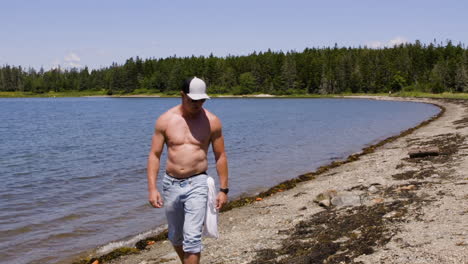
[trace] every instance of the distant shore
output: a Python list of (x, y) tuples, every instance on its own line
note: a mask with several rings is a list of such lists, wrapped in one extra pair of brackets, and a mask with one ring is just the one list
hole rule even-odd
[[(236, 95), (228, 94), (209, 94), (213, 98), (329, 98), (353, 96), (355, 97), (362, 96), (366, 97), (381, 96), (394, 98), (403, 97), (426, 98), (437, 98), (460, 99), (468, 99), (468, 93), (443, 93), (437, 94), (418, 92), (400, 92), (389, 94), (385, 93), (371, 94), (360, 93), (354, 94), (349, 93), (339, 94), (299, 94), (283, 95), (261, 94)], [(71, 97), (93, 97), (116, 98), (176, 98), (180, 96), (177, 93), (173, 94), (123, 94), (107, 95), (102, 91), (71, 91), (67, 92), (32, 93), (28, 92), (0, 92), (0, 98), (48, 98)]]
[[(322, 263), (325, 259), (329, 263), (360, 261), (367, 263), (468, 263), (466, 224), (468, 220), (468, 195), (466, 190), (468, 165), (468, 100), (445, 100), (359, 96), (359, 98), (421, 102), (438, 105), (444, 110), (433, 122), (424, 122), (415, 129), (410, 129), (352, 155), (343, 161), (336, 161), (313, 172), (299, 176), (296, 180), (287, 181), (253, 197), (242, 198), (237, 201), (244, 205), (222, 213), (219, 220), (220, 240), (205, 239), (201, 263)], [(143, 240), (145, 250), (122, 250), (134, 253), (104, 263), (122, 264), (157, 263), (179, 263), (168, 241), (164, 239), (160, 241)], [(438, 147), (441, 155), (410, 159), (408, 154), (409, 148)]]

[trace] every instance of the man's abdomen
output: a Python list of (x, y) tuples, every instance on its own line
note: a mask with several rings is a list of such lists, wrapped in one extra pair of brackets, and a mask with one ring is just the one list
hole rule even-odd
[(198, 146), (185, 144), (185, 145), (174, 147), (168, 147), (168, 157), (166, 165), (166, 171), (174, 177), (180, 178), (184, 178), (189, 177), (193, 175), (208, 170), (207, 152), (202, 149)]

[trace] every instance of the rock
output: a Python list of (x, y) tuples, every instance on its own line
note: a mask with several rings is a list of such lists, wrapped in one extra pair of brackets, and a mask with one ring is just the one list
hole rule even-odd
[(178, 256), (176, 252), (171, 252), (167, 254), (162, 257), (162, 258), (167, 259), (171, 259), (178, 258)]
[(326, 208), (330, 207), (331, 203), (329, 199), (325, 199), (327, 200), (323, 200), (318, 202), (319, 206), (325, 207)]
[(359, 184), (360, 183), (363, 183), (364, 181), (364, 179), (358, 179)]
[(372, 199), (372, 201), (374, 204), (383, 203), (384, 201), (384, 199), (379, 197), (380, 198), (376, 198)]
[(344, 236), (332, 242), (337, 243), (343, 243), (349, 241), (350, 238), (346, 236)]
[(406, 186), (402, 186), (396, 189), (397, 192), (403, 191), (407, 191), (416, 189), (416, 186), (414, 185), (408, 185)]
[(341, 196), (333, 197), (331, 200), (331, 204), (335, 205), (336, 206), (358, 206), (362, 204), (360, 196), (356, 195), (345, 195)]
[(390, 212), (384, 215), (383, 218), (392, 218), (396, 216), (397, 214), (397, 212), (395, 211), (391, 211), (393, 212)]
[(368, 191), (373, 194), (379, 192), (379, 190), (376, 186), (372, 185), (373, 186), (369, 187)]
[(259, 250), (263, 249), (264, 247), (264, 245), (262, 244), (256, 244), (254, 247), (254, 249), (258, 251)]
[(329, 200), (333, 197), (337, 196), (337, 191), (335, 190), (328, 190), (324, 192), (317, 195), (316, 197), (313, 201), (317, 203), (321, 203), (320, 202), (325, 200)]
[(425, 147), (423, 148), (417, 148), (409, 149), (408, 154), (410, 158), (422, 157), (431, 156), (435, 156), (439, 155), (440, 151), (438, 147)]

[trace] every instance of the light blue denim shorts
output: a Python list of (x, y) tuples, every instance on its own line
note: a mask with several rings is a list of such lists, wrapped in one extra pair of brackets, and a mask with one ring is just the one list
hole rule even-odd
[(206, 211), (208, 190), (206, 174), (202, 174), (183, 179), (178, 179), (170, 176), (166, 173), (163, 180), (163, 192), (165, 209), (168, 225), (168, 235), (169, 239), (174, 246), (183, 246), (184, 252), (193, 253), (199, 253), (202, 249), (202, 245), (201, 240)]

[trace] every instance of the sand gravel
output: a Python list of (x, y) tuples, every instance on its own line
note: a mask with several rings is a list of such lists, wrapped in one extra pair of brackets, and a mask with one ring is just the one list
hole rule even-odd
[[(408, 135), (379, 147), (372, 153), (361, 156), (359, 160), (351, 162), (330, 170), (313, 180), (302, 183), (292, 189), (281, 192), (252, 204), (223, 213), (220, 217), (220, 240), (205, 239), (202, 263), (411, 263), (468, 263), (468, 136), (468, 101), (371, 97), (380, 100), (403, 100), (432, 103), (444, 106), (446, 110), (442, 117)], [(123, 257), (113, 262), (127, 264), (180, 263), (167, 240), (150, 246), (139, 254)], [(330, 190), (334, 195), (360, 197), (355, 205), (325, 208), (312, 201), (320, 194)], [(408, 148), (438, 146), (442, 152), (440, 156), (409, 159)]]

